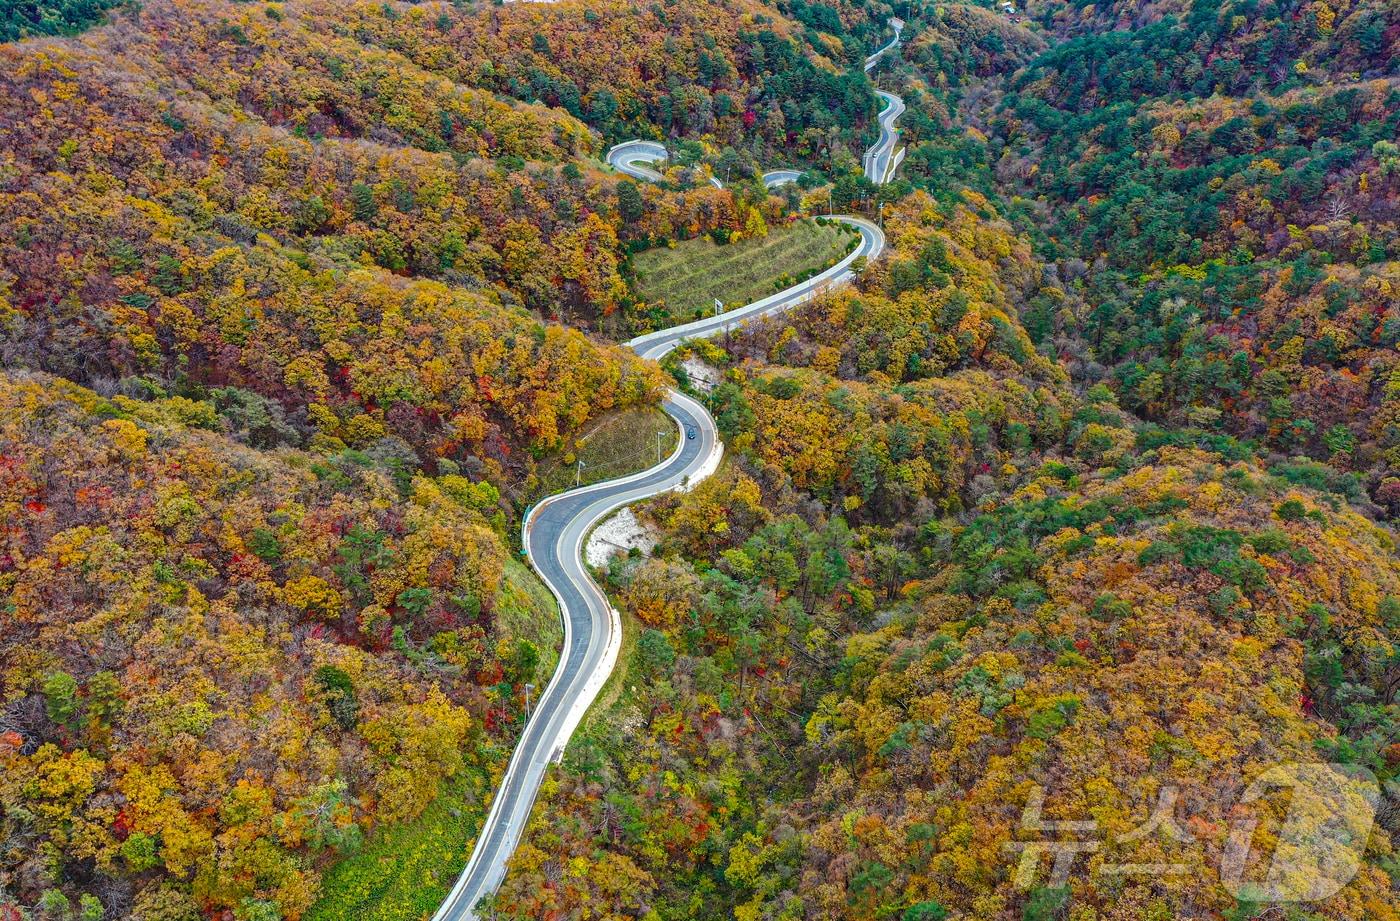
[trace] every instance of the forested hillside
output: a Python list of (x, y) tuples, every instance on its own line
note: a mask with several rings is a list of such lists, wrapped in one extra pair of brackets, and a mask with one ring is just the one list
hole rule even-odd
[[(561, 3), (459, 17), (424, 6), (403, 17), (376, 5), (358, 5), (352, 26), (419, 64), (450, 74), (455, 80), (525, 100), (540, 100), (588, 121), (612, 141), (638, 136), (707, 136), (714, 145), (745, 149), (766, 163), (778, 157), (810, 158), (824, 153), (830, 143), (851, 138), (852, 129), (873, 116), (877, 100), (858, 70), (838, 71), (863, 59), (865, 50), (860, 41), (839, 42), (846, 29), (836, 17), (822, 17), (828, 35), (804, 32), (759, 2), (636, 5), (622, 2)], [(808, 9), (830, 12), (828, 7), (813, 5)]]
[[(575, 917), (575, 905), (660, 918), (817, 919), (1396, 918), (1389, 793), (1359, 876), (1337, 896), (1290, 912), (1235, 899), (1219, 875), (1233, 808), (1249, 778), (1269, 763), (1324, 760), (1365, 766), (1385, 783), (1395, 774), (1394, 656), (1400, 583), (1393, 523), (1393, 330), (1400, 325), (1396, 227), (1400, 20), (1387, 4), (1032, 4), (1024, 17), (976, 5), (942, 4), (915, 19), (898, 80), (910, 107), (907, 182), (880, 191), (893, 250), (859, 285), (694, 353), (723, 372), (710, 401), (734, 452), (719, 481), (648, 509), (660, 543), (651, 557), (615, 558), (605, 577), (636, 627), (627, 691), (576, 747), (496, 903), (496, 918)], [(1081, 859), (1064, 887), (1015, 878), (1024, 809), (1038, 786), (1047, 818), (1095, 821), (1106, 849)], [(1180, 835), (1130, 835), (1150, 817), (1168, 786)], [(1175, 867), (1145, 880), (1111, 873), (1116, 864)]]
[(202, 911), (234, 911), (239, 918), (299, 917), (316, 898), (323, 859), (355, 850), (369, 828), (418, 816), (448, 777), (494, 769), (502, 750), (493, 743), (518, 716), (518, 704), (497, 683), (532, 679), (540, 655), (518, 628), (535, 617), (549, 621), (512, 555), (497, 490), (457, 475), (426, 477), (383, 448), (314, 455), (288, 449), (259, 451), (221, 436), (215, 403), (179, 397), (106, 398), (57, 378), (22, 373), (0, 376), (0, 503), (6, 524), (0, 558), (4, 600), (3, 676), (7, 705), (0, 720), (0, 807), (4, 814), (6, 892), (36, 895), (50, 918), (66, 901), (101, 904), (111, 917), (190, 918)]
[[(268, 920), (401, 911), (451, 884), (523, 717), (523, 686), (544, 681), (557, 657), (560, 624), (546, 591), (514, 556), (518, 524), (545, 458), (554, 466), (609, 413), (656, 402), (665, 375), (578, 326), (625, 336), (666, 318), (666, 305), (641, 302), (628, 282), (629, 251), (711, 232), (726, 240), (758, 236), (789, 216), (788, 204), (743, 181), (774, 157), (795, 163), (839, 149), (851, 170), (876, 104), (868, 81), (848, 68), (881, 36), (863, 14), (822, 37), (770, 6), (703, 4), (639, 13), (625, 4), (534, 8), (152, 0), (102, 16), (99, 5), (11, 9), (4, 38), (87, 32), (0, 46), (0, 459), (7, 526), (0, 554), (0, 917)], [(618, 181), (597, 156), (625, 132), (678, 136), (678, 165), (664, 188)], [(737, 188), (718, 191), (704, 177), (724, 164)]]
[[(525, 686), (545, 683), (561, 638), (550, 596), (519, 558), (519, 524), (546, 471), (579, 471), (578, 441), (626, 409), (647, 420), (667, 384), (688, 388), (711, 409), (727, 447), (716, 475), (637, 510), (656, 547), (618, 555), (598, 576), (627, 622), (618, 673), (549, 780), (488, 918), (982, 921), (1400, 918), (1397, 805), (1400, 596), (1400, 11), (1386, 0), (1030, 0), (1029, 4), (568, 0), (557, 3), (150, 0), (129, 4), (15, 4), (0, 19), (0, 639), (0, 921), (421, 919), (452, 883), (523, 722)], [(671, 304), (641, 295), (634, 254), (701, 236), (722, 247), (807, 216), (846, 211), (881, 223), (889, 248), (853, 285), (649, 364), (614, 343), (676, 321)], [(1242, 789), (1270, 764), (1354, 763), (1382, 781), (1382, 802), (1359, 875), (1341, 892), (1295, 911), (1235, 898), (1219, 870)], [(1024, 810), (1041, 787), (1047, 819), (1096, 821), (1108, 845), (1056, 885), (1017, 877)], [(863, 177), (859, 156), (876, 135), (877, 84), (907, 101), (900, 178), (878, 187)], [(605, 165), (607, 147), (634, 136), (668, 141), (663, 181), (638, 185)], [(895, 15), (907, 23), (894, 63), (861, 71)], [(1170, 786), (1175, 833), (1123, 837), (1146, 822)], [(758, 176), (790, 165), (806, 175), (770, 194)], [(1113, 863), (1177, 868), (1142, 879), (1102, 871)]]
[(1063, 296), (1041, 300), (1025, 318), (1032, 337), (1053, 347), (1086, 384), (1105, 379), (1120, 395), (1124, 407), (1154, 420), (1249, 438), (1277, 456), (1307, 455), (1355, 477), (1360, 487), (1393, 515), (1400, 489), (1394, 374), (1400, 319), (1394, 314), (1400, 285), (1400, 92), (1395, 73), (1400, 20), (1392, 3), (1199, 4), (1159, 7), (1132, 31), (1100, 31), (1137, 11), (1100, 5), (1075, 16), (1061, 4), (1032, 7), (1032, 15), (1072, 37), (998, 85), (996, 95), (976, 100), (976, 117), (990, 135), (980, 155), (1007, 193), (1035, 197), (1045, 213), (1036, 219), (1062, 283)]
[[(1035, 464), (1026, 454), (995, 502), (958, 524), (918, 519), (852, 528), (842, 516), (818, 514), (798, 497), (783, 501), (744, 477), (656, 510), (675, 559), (617, 566), (618, 591), (642, 629), (631, 674), (638, 683), (618, 717), (581, 745), (500, 899), (502, 917), (538, 917), (579, 904), (650, 907), (658, 917), (1056, 918), (1073, 906), (1085, 917), (1249, 917), (1219, 885), (1215, 859), (1229, 826), (1224, 820), (1252, 765), (1327, 756), (1356, 760), (1389, 777), (1390, 713), (1343, 702), (1384, 696), (1400, 586), (1393, 537), (1351, 511), (1332, 511), (1330, 499), (1195, 449), (1136, 449), (1130, 432), (1083, 417), (1080, 454), (1098, 464), (1096, 439), (1117, 440), (1113, 473), (1093, 473), (1078, 459)], [(1032, 783), (1047, 787), (1046, 814), (1062, 819), (1096, 818), (1106, 833), (1122, 836), (1142, 824), (1165, 781), (1177, 790), (1190, 839), (1127, 843), (1096, 861), (1180, 864), (1179, 874), (1125, 887), (1084, 867), (1068, 889), (1020, 889), (1009, 856)], [(1380, 829), (1372, 841), (1376, 864), (1311, 917), (1395, 918), (1390, 841)], [(718, 520), (721, 492), (745, 496)]]
[[(529, 472), (527, 450), (549, 450), (600, 411), (652, 397), (655, 374), (564, 329), (543, 327), (509, 302), (536, 304), (558, 284), (598, 310), (618, 294), (613, 229), (569, 200), (600, 194), (597, 183), (562, 179), (556, 167), (514, 168), (479, 156), (559, 158), (590, 142), (585, 128), (564, 114), (514, 108), (491, 97), (453, 89), (423, 73), (404, 73), (361, 45), (342, 44), (343, 60), (326, 47), (318, 60), (370, 82), (392, 81), (383, 98), (424, 91), (422, 118), (432, 113), (431, 137), (407, 107), (393, 125), (358, 92), (353, 106), (323, 98), (332, 118), (310, 124), (308, 133), (333, 132), (338, 138), (310, 138), (274, 125), (285, 99), (318, 97), (317, 79), (279, 51), (287, 26), (247, 7), (162, 9), (152, 3), (140, 14), (149, 32), (125, 25), (96, 34), (92, 47), (26, 45), (5, 50), (1, 211), (5, 364), (39, 368), (103, 390), (124, 379), (147, 376), (188, 389), (234, 386), (275, 402), (288, 419), (284, 441), (300, 445), (320, 438), (359, 448), (392, 434), (427, 463), (465, 448), (488, 467), (472, 473), (497, 479)], [(251, 68), (266, 76), (240, 91), (238, 74)], [(442, 130), (451, 130), (454, 156), (440, 152)], [(116, 61), (100, 47), (109, 41), (124, 44)], [(188, 80), (207, 82), (207, 94), (181, 89)], [(284, 66), (289, 86), (275, 91), (277, 65)], [(405, 281), (393, 274), (433, 278), (444, 284)], [(319, 86), (346, 85), (325, 72)], [(311, 54), (299, 38), (286, 46)], [(238, 119), (223, 110), (242, 104)]]
[[(1318, 462), (1262, 463), (1250, 446), (1227, 437), (1142, 424), (1101, 384), (1078, 394), (1003, 305), (1032, 303), (1055, 278), (977, 193), (941, 206), (915, 192), (889, 220), (897, 251), (853, 291), (696, 351), (726, 372), (712, 399), (735, 453), (727, 472), (684, 496), (654, 501), (647, 514), (662, 541), (651, 557), (616, 557), (605, 576), (636, 628), (626, 692), (575, 748), (495, 904), (496, 918), (573, 917), (576, 905), (658, 918), (1253, 918), (1268, 908), (1237, 901), (1222, 884), (1218, 863), (1242, 787), (1261, 765), (1321, 759), (1364, 766), (1385, 781), (1395, 774), (1394, 635), (1400, 624), (1400, 561), (1393, 529), (1369, 516), (1356, 486)], [(1032, 787), (1045, 788), (1045, 816), (1094, 822), (1110, 847), (1084, 860), (1065, 887), (1017, 881), (1015, 853)], [(1370, 861), (1348, 887), (1299, 918), (1397, 918), (1391, 820), (1383, 818), (1368, 842)], [(1181, 836), (1134, 836), (1169, 785)], [(1168, 864), (1171, 873), (1127, 882), (1102, 867)]]
[(0, 10), (0, 41), (13, 41), (33, 36), (57, 35), (77, 32), (103, 19), (108, 8), (122, 5), (112, 0), (15, 0)]

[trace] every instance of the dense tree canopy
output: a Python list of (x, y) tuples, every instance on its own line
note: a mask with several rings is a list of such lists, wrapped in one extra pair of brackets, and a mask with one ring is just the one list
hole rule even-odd
[(0, 42), (9, 42), (35, 36), (61, 35), (74, 33), (102, 20), (109, 9), (124, 5), (125, 0), (16, 0), (0, 10)]
[[(490, 732), (519, 716), (512, 696), (497, 696), (521, 603), (532, 603), (510, 554), (497, 490), (459, 475), (424, 477), (405, 464), (392, 439), (327, 456), (257, 450), (230, 440), (214, 403), (175, 396), (145, 401), (119, 395), (109, 399), (49, 376), (8, 373), (0, 379), (0, 502), (7, 525), (0, 547), (0, 588), (4, 593), (0, 729), (0, 825), (8, 842), (4, 872), (9, 893), (77, 885), (115, 917), (188, 917), (196, 908), (246, 911), (250, 900), (285, 918), (298, 918), (316, 897), (319, 864), (354, 847), (375, 823), (413, 818), (437, 795), (439, 782), (468, 768), (497, 770)], [(90, 868), (76, 877), (50, 868), (59, 856)]]
[[(1123, 405), (1158, 421), (1205, 426), (1252, 439), (1279, 455), (1304, 454), (1360, 476), (1372, 497), (1394, 512), (1399, 495), (1390, 391), (1397, 339), (1396, 259), (1400, 256), (1400, 163), (1394, 141), (1400, 130), (1395, 8), (1390, 4), (1201, 3), (1159, 9), (1137, 29), (1103, 32), (1072, 21), (1063, 5), (1048, 2), (1033, 13), (1056, 28), (1078, 33), (1007, 78), (1000, 101), (985, 96), (991, 136), (968, 160), (980, 160), (1015, 192), (1037, 194), (1048, 206), (1043, 251), (1053, 262), (1059, 288), (1036, 300), (1026, 318), (1032, 337), (1054, 347), (1087, 382), (1105, 378), (1122, 396)], [(1123, 24), (1128, 8), (1104, 4), (1084, 8), (1086, 20)]]
[[(545, 788), (491, 918), (1246, 920), (1274, 910), (1230, 895), (1218, 863), (1244, 786), (1278, 761), (1354, 763), (1383, 782), (1382, 807), (1355, 882), (1291, 918), (1396, 919), (1400, 575), (1393, 515), (1400, 509), (1400, 17), (1382, 0), (1030, 0), (1026, 4), (568, 0), (555, 4), (148, 0), (101, 25), (104, 4), (9, 4), (1, 30), (0, 77), (0, 919), (267, 920), (421, 917), (423, 905), (372, 904), (388, 873), (426, 900), (454, 876), (523, 717), (523, 691), (557, 661), (558, 615), (514, 545), (524, 503), (612, 411), (654, 405), (671, 376), (710, 406), (727, 445), (717, 474), (640, 508), (656, 550), (618, 555), (598, 574), (627, 621), (622, 669)], [(717, 245), (840, 208), (880, 221), (890, 248), (849, 287), (679, 351), (661, 369), (612, 344), (675, 319), (634, 286), (634, 253), (706, 234)], [(1057, 887), (1015, 872), (1037, 790), (1046, 819), (1094, 821), (1105, 845)], [(873, 139), (877, 83), (906, 98), (902, 176), (879, 188), (862, 177), (858, 154)], [(608, 145), (635, 135), (667, 142), (661, 182), (636, 184), (601, 162)], [(426, 820), (449, 823), (461, 848), (393, 850)], [(903, 51), (868, 76), (863, 57), (887, 39), (891, 13), (907, 19)], [(1110, 864), (1169, 863), (1181, 872), (1145, 879), (1102, 872)], [(758, 176), (777, 165), (805, 168), (800, 182), (770, 194)], [(1171, 789), (1171, 830), (1133, 836)], [(1274, 837), (1284, 804), (1271, 801), (1260, 834)]]

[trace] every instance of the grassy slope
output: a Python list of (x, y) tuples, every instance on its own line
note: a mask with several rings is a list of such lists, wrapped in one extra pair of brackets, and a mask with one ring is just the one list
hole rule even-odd
[[(482, 771), (471, 771), (444, 784), (436, 801), (415, 821), (377, 829), (360, 851), (332, 866), (323, 877), (322, 895), (306, 917), (307, 921), (409, 921), (429, 916), (441, 902), (469, 856), (483, 817), (482, 802), (488, 794), (489, 779)], [(536, 683), (542, 686), (555, 669), (564, 637), (557, 604), (551, 593), (529, 570), (523, 559), (509, 558), (504, 582), (495, 604), (496, 635), (503, 638), (525, 637), (539, 646), (540, 658)], [(508, 749), (500, 753), (503, 760), (508, 754)]]
[(522, 637), (534, 643), (541, 650), (536, 685), (543, 685), (552, 673), (558, 659), (563, 640), (563, 628), (557, 603), (548, 588), (530, 571), (522, 555), (507, 560), (506, 580), (497, 599), (496, 618), (496, 629), (501, 637), (508, 638)]
[(834, 264), (846, 253), (854, 237), (839, 225), (820, 226), (810, 221), (800, 221), (788, 227), (772, 229), (766, 237), (742, 240), (722, 247), (706, 237), (680, 242), (673, 247), (658, 247), (635, 254), (631, 259), (636, 276), (634, 285), (639, 295), (648, 302), (665, 301), (675, 322), (682, 322), (712, 312), (714, 298), (736, 307), (767, 295), (813, 272)]
[(445, 897), (467, 859), (483, 818), (481, 806), (489, 779), (478, 771), (444, 784), (440, 795), (416, 821), (377, 830), (359, 852), (335, 865), (324, 874), (322, 896), (305, 917), (307, 921), (402, 921), (429, 917)]
[(657, 461), (657, 432), (664, 432), (661, 442), (661, 455), (666, 457), (674, 450), (678, 436), (675, 423), (660, 410), (653, 407), (638, 407), (615, 412), (606, 416), (581, 436), (570, 453), (560, 454), (541, 462), (539, 466), (539, 484), (533, 494), (538, 498), (574, 487), (577, 469), (574, 460), (581, 459), (584, 463), (580, 483), (584, 485), (623, 476), (647, 468)]

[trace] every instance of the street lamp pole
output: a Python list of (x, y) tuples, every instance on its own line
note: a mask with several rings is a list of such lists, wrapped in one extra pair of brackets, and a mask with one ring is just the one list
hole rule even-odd
[(525, 697), (525, 716), (527, 723), (530, 716), (530, 692), (536, 687), (531, 683), (527, 683), (524, 685)]

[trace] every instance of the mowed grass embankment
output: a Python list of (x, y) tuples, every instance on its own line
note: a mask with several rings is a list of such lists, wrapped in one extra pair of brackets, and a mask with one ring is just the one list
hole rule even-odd
[(540, 656), (534, 683), (541, 687), (548, 681), (558, 661), (563, 642), (563, 626), (557, 602), (545, 584), (536, 577), (515, 546), (514, 554), (506, 560), (505, 578), (497, 598), (494, 613), (494, 637), (512, 643), (517, 639), (529, 640), (538, 648)]
[(715, 298), (732, 307), (738, 307), (780, 290), (836, 263), (854, 246), (858, 236), (847, 225), (803, 220), (784, 227), (773, 227), (767, 236), (720, 245), (706, 236), (638, 252), (632, 256), (635, 290), (642, 299), (651, 304), (664, 301), (674, 322), (685, 322), (713, 313)]

